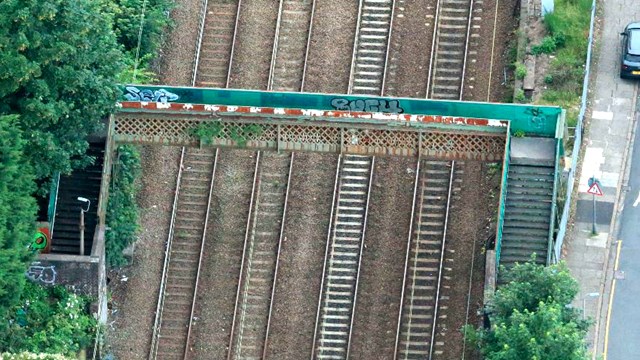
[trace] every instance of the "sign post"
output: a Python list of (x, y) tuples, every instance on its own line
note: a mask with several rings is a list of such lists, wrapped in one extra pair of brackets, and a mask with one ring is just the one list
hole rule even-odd
[(593, 208), (592, 231), (592, 235), (597, 235), (596, 222), (596, 205), (595, 196), (603, 196), (603, 193), (601, 189), (599, 180), (594, 176), (588, 179), (589, 191), (588, 189), (587, 193), (592, 194), (593, 202)]

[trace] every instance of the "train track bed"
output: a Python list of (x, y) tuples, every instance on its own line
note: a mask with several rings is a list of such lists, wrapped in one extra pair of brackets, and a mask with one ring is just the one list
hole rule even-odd
[(358, 15), (358, 1), (332, 0), (322, 0), (317, 2), (313, 22), (308, 60), (307, 61), (308, 70), (306, 78), (304, 91), (310, 92), (343, 93), (347, 92), (350, 73), (355, 29)]
[(318, 300), (328, 227), (331, 210), (331, 204), (337, 159), (337, 155), (313, 153), (296, 153), (289, 194), (289, 205), (285, 222), (284, 237), (281, 250), (275, 297), (267, 355), (267, 359), (295, 360), (309, 358), (313, 337), (314, 317)]
[(429, 61), (431, 53), (431, 40), (433, 36), (436, 0), (396, 0), (396, 6), (391, 35), (391, 42), (389, 51), (388, 80), (385, 89), (385, 95), (403, 97), (425, 98), (426, 94), (426, 89)]
[(353, 359), (393, 359), (394, 336), (397, 326), (397, 316), (399, 309), (406, 248), (409, 231), (417, 159), (394, 157), (377, 157), (374, 172), (374, 180), (372, 185), (368, 223), (363, 256), (358, 298), (355, 314), (351, 352)]
[(192, 336), (195, 340), (192, 344), (194, 358), (209, 358), (222, 359), (226, 357), (235, 302), (235, 296), (238, 280), (251, 193), (255, 166), (255, 152), (243, 150), (228, 150), (224, 149), (219, 156), (216, 180), (211, 205), (210, 221), (208, 229), (209, 237), (204, 253), (195, 317), (194, 330)]
[[(510, 47), (515, 48), (516, 37), (514, 34), (518, 27), (518, 20), (519, 14), (514, 14), (517, 0), (484, 0), (475, 3), (474, 8), (483, 10), (474, 12), (474, 18), (471, 31), (472, 37), (469, 48), (471, 57), (468, 63), (463, 100), (478, 101), (511, 102), (510, 98), (513, 93), (512, 87), (504, 83), (504, 69), (510, 67), (515, 60), (515, 56), (509, 55)], [(497, 25), (495, 29), (495, 45), (493, 49), (493, 64), (491, 59), (494, 31), (494, 20)], [(488, 90), (489, 78), (489, 70), (491, 70), (491, 88)], [(509, 80), (512, 84), (513, 74), (508, 71)], [(496, 5), (497, 7), (497, 20), (496, 17)]]
[[(108, 351), (120, 358), (130, 358), (143, 359), (148, 356), (149, 347), (164, 257), (164, 244), (168, 235), (171, 210), (180, 154), (178, 147), (159, 147), (143, 146), (141, 150), (142, 183), (139, 194), (140, 218), (140, 226), (146, 231), (140, 232), (132, 266), (109, 272), (112, 309), (110, 315), (114, 331), (107, 331)], [(161, 182), (156, 179), (166, 179)]]
[(278, 9), (277, 3), (272, 0), (243, 0), (240, 7), (236, 40), (234, 48), (229, 87), (234, 88), (266, 90), (267, 86), (272, 55)]
[[(488, 236), (485, 227), (498, 205), (499, 183), (499, 175), (489, 179), (486, 163), (466, 161), (455, 164), (463, 173), (454, 184), (452, 205), (447, 233), (447, 242), (445, 254), (445, 270), (441, 286), (441, 303), (435, 337), (435, 344), (434, 359), (455, 359), (462, 358), (463, 346), (463, 334), (459, 331), (467, 322), (475, 327), (482, 323), (477, 313), (482, 307), (483, 297), (485, 254), (482, 250)], [(472, 347), (466, 347), (466, 359), (475, 359)], [(472, 276), (471, 291), (471, 298), (468, 300), (470, 275)], [(490, 224), (490, 231), (494, 231), (496, 224)]]

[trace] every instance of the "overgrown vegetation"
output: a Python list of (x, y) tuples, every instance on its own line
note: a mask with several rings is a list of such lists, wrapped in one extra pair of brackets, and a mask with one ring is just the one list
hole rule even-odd
[[(150, 68), (163, 42), (164, 33), (172, 24), (168, 14), (175, 5), (173, 0), (147, 0), (144, 9), (144, 18), (142, 18), (144, 4), (145, 0), (112, 0), (112, 9), (115, 20), (115, 32), (119, 43), (124, 47), (126, 69), (121, 74), (119, 80), (122, 83), (152, 84), (157, 82), (157, 77)], [(137, 67), (135, 61), (139, 46), (139, 58)], [(134, 77), (134, 67), (136, 71)], [(142, 24), (142, 32), (140, 28)]]
[[(94, 325), (85, 313), (86, 301), (77, 299), (59, 289), (46, 289), (34, 284), (25, 285), (25, 272), (33, 256), (26, 249), (35, 228), (37, 206), (33, 196), (36, 191), (35, 180), (45, 184), (39, 192), (44, 193), (49, 188), (46, 179), (57, 172), (67, 174), (90, 163), (93, 159), (84, 155), (88, 146), (87, 136), (101, 129), (103, 118), (113, 110), (119, 93), (117, 82), (131, 81), (137, 45), (143, 0), (0, 0), (0, 63), (4, 66), (0, 76), (0, 352), (9, 351), (15, 354), (2, 353), (2, 357), (31, 358), (28, 351), (71, 354), (88, 343)], [(154, 82), (156, 76), (148, 69), (161, 44), (163, 33), (169, 24), (168, 12), (173, 4), (173, 0), (147, 0), (137, 75), (137, 82)], [(111, 253), (121, 254), (119, 246), (133, 239), (137, 218), (131, 183), (137, 172), (129, 175), (120, 175), (121, 180), (114, 184), (125, 189), (111, 189), (118, 201), (111, 205), (112, 236), (120, 240), (110, 242)], [(20, 326), (16, 316), (21, 308), (28, 325)]]
[(23, 153), (26, 143), (23, 139), (23, 133), (15, 124), (18, 120), (18, 115), (4, 116), (0, 115), (0, 319), (6, 318), (8, 310), (17, 302), (25, 282), (24, 273), (32, 257), (27, 248), (35, 228), (36, 210), (36, 203), (32, 195), (35, 190), (35, 184), (33, 180), (33, 172), (29, 163), (24, 163)]
[(89, 298), (78, 296), (66, 290), (63, 286), (44, 287), (30, 281), (26, 283), (18, 304), (12, 307), (8, 315), (0, 320), (0, 351), (15, 353), (25, 352), (58, 354), (73, 356), (82, 348), (88, 346), (91, 342), (97, 323), (93, 316), (88, 314)]
[(577, 121), (578, 110), (585, 71), (585, 67), (592, 0), (556, 0), (554, 12), (545, 16), (544, 23), (550, 35), (543, 39), (542, 43), (532, 47), (532, 53), (537, 54), (555, 54), (545, 78), (548, 89), (542, 93), (541, 102), (545, 104), (557, 105), (567, 109), (567, 122), (569, 127), (574, 127)]
[[(211, 121), (207, 122), (201, 122), (192, 132), (195, 136), (199, 138), (202, 144), (212, 144), (215, 139), (219, 139), (224, 137), (224, 124), (219, 121)], [(246, 146), (247, 141), (262, 134), (263, 130), (261, 126), (256, 124), (245, 124), (236, 126), (230, 127), (228, 134), (229, 138), (237, 143), (238, 146), (242, 147)]]
[(106, 261), (108, 266), (115, 267), (126, 265), (127, 261), (123, 255), (122, 251), (136, 240), (138, 228), (138, 210), (136, 199), (138, 188), (137, 180), (141, 172), (139, 151), (132, 145), (122, 145), (117, 150), (112, 175), (106, 222), (110, 228), (106, 233), (105, 240)]
[(569, 306), (578, 292), (578, 284), (564, 264), (558, 264), (547, 267), (530, 262), (523, 264), (519, 264), (507, 271), (501, 269), (500, 273), (508, 283), (497, 290), (488, 310), (491, 326), (487, 329), (475, 329), (469, 325), (465, 330), (467, 341), (478, 347), (486, 360), (528, 359), (547, 360), (587, 360), (585, 338), (589, 322), (584, 320), (580, 311)]

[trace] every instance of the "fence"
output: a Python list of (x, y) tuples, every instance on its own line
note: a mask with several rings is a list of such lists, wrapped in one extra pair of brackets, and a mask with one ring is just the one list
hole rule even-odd
[(593, 51), (594, 26), (596, 7), (596, 0), (593, 0), (592, 5), (590, 28), (586, 64), (580, 110), (576, 127), (573, 148), (571, 168), (570, 168), (566, 184), (566, 197), (555, 245), (554, 252), (555, 261), (558, 261), (560, 258), (563, 241), (566, 234), (567, 226), (570, 214), (575, 176), (583, 133), (583, 125), (587, 104), (589, 79), (591, 68), (591, 59)]

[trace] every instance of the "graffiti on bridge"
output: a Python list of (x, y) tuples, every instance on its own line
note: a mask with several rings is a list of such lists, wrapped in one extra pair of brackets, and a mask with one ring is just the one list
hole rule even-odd
[(178, 100), (179, 96), (163, 89), (155, 90), (156, 91), (148, 90), (140, 90), (136, 87), (132, 86), (126, 86), (125, 88), (126, 92), (125, 96), (127, 100), (132, 101), (155, 102), (165, 103)]
[(54, 284), (56, 280), (57, 273), (54, 265), (48, 266), (41, 266), (39, 262), (33, 262), (29, 267), (26, 273), (25, 272), (26, 277), (32, 281), (37, 282), (48, 285)]
[(400, 105), (399, 100), (371, 99), (364, 99), (350, 100), (343, 98), (335, 98), (331, 100), (331, 104), (334, 109), (342, 111), (371, 112), (378, 112), (396, 114), (401, 114), (405, 111)]

